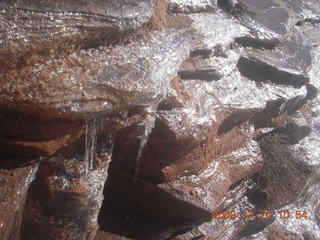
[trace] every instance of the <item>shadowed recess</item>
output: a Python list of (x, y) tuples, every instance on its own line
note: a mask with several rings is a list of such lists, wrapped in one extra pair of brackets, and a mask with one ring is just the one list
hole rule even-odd
[(309, 82), (309, 78), (303, 75), (290, 73), (285, 71), (279, 70), (275, 67), (269, 65), (257, 59), (244, 57), (241, 57), (238, 62), (237, 66), (242, 76), (254, 81), (261, 82), (270, 82), (281, 85), (287, 85), (292, 86), (298, 88), (304, 85)]

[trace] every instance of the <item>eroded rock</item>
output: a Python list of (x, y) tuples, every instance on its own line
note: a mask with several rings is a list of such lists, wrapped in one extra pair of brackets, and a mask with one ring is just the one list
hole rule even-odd
[(34, 179), (36, 175), (38, 168), (38, 163), (35, 164), (17, 168), (9, 169), (5, 169), (1, 168), (0, 173), (0, 215), (0, 235), (1, 239), (7, 239), (9, 240), (20, 239), (20, 229), (22, 221), (22, 218), (25, 206), (26, 196), (28, 192), (30, 185)]
[(169, 4), (168, 11), (172, 13), (181, 13), (186, 14), (204, 12), (214, 12), (216, 9), (216, 0), (200, 0), (194, 1), (190, 0), (186, 1), (178, 0), (169, 0)]
[[(97, 169), (86, 173), (86, 163), (75, 159), (66, 160), (61, 158), (52, 158), (42, 164), (38, 174), (37, 179), (30, 190), (23, 218), (22, 238), (26, 239), (30, 238), (37, 239), (41, 239), (45, 238), (50, 239), (93, 239), (98, 228), (97, 219), (99, 211), (103, 198), (102, 194), (105, 181), (107, 177), (108, 164), (107, 159), (100, 160), (97, 165)], [(38, 189), (43, 189), (39, 193)]]
[[(4, 201), (5, 222), (0, 219), (0, 233), (4, 239), (13, 239), (20, 230), (20, 217), (23, 210), (22, 239), (169, 239), (263, 239), (289, 236), (295, 239), (311, 239), (317, 237), (319, 222), (318, 182), (319, 124), (318, 94), (319, 82), (319, 4), (311, 1), (279, 0), (257, 1), (249, 0), (227, 1), (187, 1), (169, 0), (168, 5), (163, 1), (21, 1), (16, 0), (0, 2), (0, 66), (0, 180), (4, 179), (2, 198), (16, 201)], [(299, 228), (296, 221), (288, 223), (276, 217), (264, 221), (256, 217), (250, 220), (244, 218), (211, 220), (213, 210), (263, 209), (267, 206), (276, 211), (288, 207), (305, 209), (316, 217), (305, 219)], [(27, 174), (35, 171), (37, 163), (40, 169), (28, 193), (26, 206), (24, 200), (30, 181)], [(26, 183), (17, 196), (12, 196), (18, 187), (8, 187), (10, 180)], [(281, 188), (275, 182), (283, 183)], [(102, 191), (105, 184), (104, 199)]]
[(48, 57), (53, 57), (57, 55), (65, 55), (80, 48), (85, 48), (96, 47), (105, 43), (117, 42), (123, 33), (127, 33), (136, 29), (149, 22), (154, 15), (155, 1), (141, 1), (134, 3), (127, 1), (78, 1), (74, 2), (70, 1), (20, 1), (16, 1), (3, 1), (0, 6), (2, 10), (0, 18), (3, 27), (1, 37), (1, 65), (0, 72), (5, 72), (14, 68), (19, 68), (39, 62), (44, 63)]
[[(188, 41), (172, 30), (166, 30), (155, 34), (148, 39), (141, 39), (124, 46), (117, 46), (113, 48), (107, 48), (83, 50), (68, 57), (52, 60), (42, 68), (34, 66), (27, 70), (28, 74), (24, 72), (8, 73), (4, 74), (1, 81), (2, 105), (13, 104), (19, 109), (19, 103), (34, 108), (38, 106), (46, 106), (64, 112), (79, 113), (77, 114), (121, 111), (121, 109), (128, 111), (129, 106), (138, 106), (142, 107), (148, 105), (165, 94), (170, 81), (174, 76), (176, 67), (180, 65), (185, 55), (185, 49), (188, 45)], [(12, 94), (20, 97), (14, 99)], [(16, 78), (14, 86), (12, 80)], [(180, 48), (180, 53), (176, 52)]]

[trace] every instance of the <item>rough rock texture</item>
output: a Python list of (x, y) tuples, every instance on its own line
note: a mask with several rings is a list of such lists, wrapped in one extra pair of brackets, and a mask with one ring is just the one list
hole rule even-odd
[[(93, 239), (98, 228), (96, 221), (103, 199), (103, 189), (107, 174), (108, 165), (106, 161), (97, 165), (98, 170), (92, 170), (87, 173), (85, 163), (77, 161), (76, 159), (64, 159), (52, 158), (42, 164), (37, 175), (37, 179), (31, 187), (25, 209), (22, 226), (22, 239), (38, 238), (39, 239)], [(37, 189), (42, 189), (41, 193)]]
[[(174, 0), (112, 1), (59, 0), (29, 1), (0, 1), (0, 238), (6, 240), (25, 240), (60, 239), (75, 240), (140, 239), (144, 240), (239, 239), (316, 239), (320, 237), (319, 210), (320, 100), (318, 96), (320, 67), (320, 3), (310, 0)], [(301, 218), (282, 219), (279, 212), (289, 210), (306, 212), (308, 216)], [(233, 211), (237, 213), (236, 219), (212, 219), (214, 211)], [(250, 219), (241, 215), (244, 210), (269, 211), (273, 215), (264, 219), (256, 213)]]
[(33, 164), (33, 165), (11, 169), (6, 169), (2, 168), (0, 175), (1, 192), (0, 197), (0, 235), (1, 239), (20, 239), (20, 230), (26, 196), (31, 183), (36, 175), (38, 168), (38, 164)]
[(140, 1), (136, 3), (129, 1), (88, 1), (82, 0), (74, 2), (75, 1), (22, 1), (19, 0), (15, 1), (1, 1), (0, 7), (4, 10), (1, 15), (1, 39), (2, 43), (0, 49), (1, 53), (4, 57), (1, 61), (1, 72), (4, 72), (39, 62), (44, 64), (48, 58), (58, 55), (65, 55), (79, 48), (87, 48), (97, 46), (104, 43), (111, 43), (117, 41), (122, 34), (130, 32), (137, 29), (151, 20), (154, 12), (154, 1)]

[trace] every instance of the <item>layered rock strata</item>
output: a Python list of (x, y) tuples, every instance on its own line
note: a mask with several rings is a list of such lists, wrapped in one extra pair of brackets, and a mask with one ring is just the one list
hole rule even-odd
[[(200, 0), (86, 1), (82, 0), (4, 1), (0, 4), (0, 238), (6, 240), (52, 239), (83, 240), (121, 239), (178, 240), (207, 239), (316, 239), (320, 236), (319, 221), (319, 127), (319, 70), (320, 4), (313, 1), (283, 0), (233, 0)], [(212, 219), (212, 211), (225, 210), (241, 212), (246, 209), (271, 210), (274, 216), (265, 220), (260, 218)], [(288, 209), (308, 211), (308, 218), (284, 220), (276, 213)]]

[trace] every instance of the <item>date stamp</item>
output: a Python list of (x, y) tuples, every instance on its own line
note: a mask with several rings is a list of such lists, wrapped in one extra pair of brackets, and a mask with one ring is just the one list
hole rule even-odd
[(270, 219), (275, 218), (277, 213), (279, 217), (283, 219), (307, 219), (308, 217), (308, 212), (305, 210), (281, 210), (279, 211), (261, 210), (246, 209), (242, 211), (230, 210), (217, 210), (212, 212), (212, 219), (233, 219), (242, 218), (249, 219), (249, 220), (258, 218), (261, 219)]

